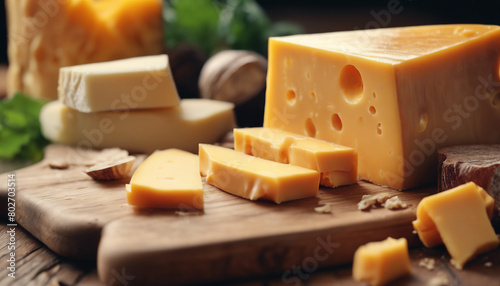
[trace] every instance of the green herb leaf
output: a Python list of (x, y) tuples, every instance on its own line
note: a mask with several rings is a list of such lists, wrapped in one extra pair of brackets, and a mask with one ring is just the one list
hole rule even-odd
[(41, 128), (39, 120), (39, 114), (41, 109), (46, 102), (44, 101), (33, 99), (21, 93), (17, 93), (11, 99), (5, 100), (0, 102), (0, 159), (8, 160), (15, 159), (27, 159), (36, 162), (42, 159), (44, 147), (49, 143), (43, 136), (41, 132)]

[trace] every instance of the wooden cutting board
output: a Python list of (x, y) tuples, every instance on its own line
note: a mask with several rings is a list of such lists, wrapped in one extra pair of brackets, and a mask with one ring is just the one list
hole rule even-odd
[[(410, 245), (416, 245), (418, 240), (412, 230), (411, 221), (415, 219), (416, 206), (423, 197), (434, 192), (436, 188), (431, 188), (402, 192), (362, 182), (355, 185), (335, 189), (321, 188), (319, 196), (277, 205), (266, 202), (253, 202), (233, 196), (205, 183), (205, 211), (201, 213), (188, 213), (171, 210), (158, 210), (138, 209), (127, 205), (124, 185), (129, 179), (117, 182), (96, 182), (83, 173), (85, 166), (77, 164), (79, 160), (87, 161), (104, 156), (98, 151), (87, 151), (65, 146), (52, 145), (47, 148), (44, 160), (33, 166), (16, 171), (16, 218), (18, 223), (58, 254), (77, 259), (98, 260), (99, 275), (106, 283), (121, 284), (127, 278), (139, 285), (190, 283), (235, 279), (259, 275), (282, 273), (286, 279), (293, 278), (294, 266), (300, 266), (306, 272), (314, 268), (351, 262), (355, 248), (369, 241), (382, 240), (389, 236), (407, 238)], [(381, 192), (398, 194), (410, 207), (404, 210), (394, 211), (383, 209), (373, 209), (368, 212), (357, 211), (357, 205), (363, 194), (372, 194)], [(65, 170), (50, 169), (49, 164), (62, 161), (76, 163)], [(327, 214), (315, 212), (314, 208), (323, 203), (331, 203), (333, 212)], [(7, 174), (1, 174), (0, 186), (6, 186)], [(4, 201), (7, 195), (5, 191), (1, 191), (0, 195)], [(136, 165), (143, 160), (145, 156), (139, 156)]]

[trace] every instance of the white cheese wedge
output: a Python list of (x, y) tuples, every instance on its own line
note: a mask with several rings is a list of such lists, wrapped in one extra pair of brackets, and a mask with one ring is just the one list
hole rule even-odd
[(199, 143), (214, 143), (235, 126), (233, 107), (233, 103), (203, 99), (183, 99), (178, 107), (125, 111), (114, 111), (91, 113), (82, 113), (68, 107), (58, 101), (54, 101), (45, 105), (41, 112), (40, 117), (42, 131), (45, 137), (54, 142), (62, 144), (72, 145), (82, 148), (99, 148), (118, 147), (134, 152), (150, 153), (159, 149), (176, 148), (195, 153), (197, 152)]
[(105, 62), (80, 65), (65, 67), (60, 69), (59, 78), (58, 94), (59, 100), (69, 107), (82, 112), (90, 112), (152, 108), (177, 106), (180, 101), (170, 68), (167, 55), (155, 55)]

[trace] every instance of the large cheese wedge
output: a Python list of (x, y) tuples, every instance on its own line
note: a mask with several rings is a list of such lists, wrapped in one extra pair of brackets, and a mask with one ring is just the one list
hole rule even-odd
[(114, 110), (137, 109), (167, 107), (179, 105), (179, 96), (171, 72), (167, 55), (156, 55), (131, 58), (113, 61), (80, 65), (61, 68), (59, 76), (58, 97), (65, 105), (82, 112), (93, 112)]
[(357, 249), (354, 255), (353, 266), (353, 278), (358, 281), (365, 281), (372, 285), (383, 285), (391, 281), (407, 274), (411, 272), (409, 254), (406, 238), (394, 239), (390, 237), (383, 241), (371, 242), (361, 246)]
[(316, 171), (292, 165), (279, 163), (251, 156), (226, 148), (218, 146), (204, 144), (200, 144), (199, 148), (200, 166), (200, 173), (205, 176), (207, 182), (229, 193), (251, 200), (256, 200), (260, 199), (272, 201), (278, 204), (287, 201), (316, 196), (318, 194), (320, 174)]
[(203, 209), (203, 188), (199, 171), (199, 160), (198, 156), (188, 152), (175, 149), (170, 149), (162, 151), (157, 151), (150, 155), (137, 169), (134, 173), (129, 184), (126, 185), (128, 204), (140, 207), (165, 208), (172, 208), (187, 211), (194, 209)]
[(233, 109), (233, 104), (219, 101), (203, 99), (183, 99), (178, 107), (125, 111), (114, 111), (90, 113), (82, 113), (72, 109), (57, 101), (50, 102), (43, 107), (40, 116), (42, 131), (45, 137), (56, 143), (72, 145), (82, 148), (98, 148), (119, 147), (134, 152), (141, 152), (150, 153), (156, 150), (175, 148), (197, 153), (199, 143), (215, 143), (225, 134), (233, 128), (235, 124)]
[(497, 130), (500, 120), (500, 27), (481, 25), (440, 25), (301, 35), (271, 38), (269, 44), (269, 69), (266, 96), (264, 126), (306, 135), (355, 148), (359, 155), (359, 177), (375, 183), (399, 189), (406, 189), (423, 185), (435, 180), (437, 176), (436, 148), (450, 145), (480, 143), (500, 143), (500, 134)]
[(352, 184), (357, 182), (357, 153), (351, 148), (305, 136), (275, 129), (258, 127), (256, 128), (246, 128), (234, 129), (234, 142), (235, 150), (250, 155), (282, 163), (286, 163), (307, 168), (321, 172), (321, 184), (330, 187)]
[(493, 213), (494, 200), (483, 189), (472, 182), (470, 182), (449, 190), (424, 198), (419, 204), (417, 208), (417, 219), (412, 223), (419, 236), (423, 244), (427, 247), (432, 247), (444, 243), (452, 258), (452, 262), (457, 268), (461, 269), (467, 261), (471, 259), (476, 255), (496, 248), (499, 244), (499, 239), (496, 235), (490, 221)]
[(6, 0), (9, 39), (8, 48), (9, 61), (8, 82), (8, 92), (11, 96), (17, 91), (21, 91), (34, 97), (57, 99), (58, 76), (60, 67), (146, 55), (159, 54), (163, 51), (163, 33), (161, 17), (162, 5), (162, 0), (108, 0), (104, 1), (86, 0)]

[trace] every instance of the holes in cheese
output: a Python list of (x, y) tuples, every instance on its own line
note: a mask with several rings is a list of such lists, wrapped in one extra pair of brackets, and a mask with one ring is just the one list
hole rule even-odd
[(376, 108), (374, 106), (370, 106), (369, 109), (370, 114), (375, 115), (376, 113)]
[(357, 183), (357, 155), (354, 149), (347, 147), (276, 129), (266, 128), (238, 128), (234, 130), (234, 145), (236, 151), (243, 152), (249, 155), (281, 163), (287, 163), (307, 168), (321, 172), (321, 185), (332, 187)]
[(287, 90), (286, 94), (286, 98), (289, 105), (295, 105), (296, 99), (296, 95), (295, 91), (290, 89), (291, 90)]
[(378, 135), (382, 135), (383, 131), (382, 130), (382, 124), (380, 123), (377, 124), (377, 129), (376, 131)]
[(341, 131), (342, 131), (343, 126), (342, 121), (339, 115), (339, 114), (336, 113), (332, 115), (332, 126), (334, 129), (335, 130), (340, 132)]
[(256, 200), (260, 199), (272, 201), (278, 204), (282, 202), (316, 196), (318, 193), (320, 176), (319, 172), (312, 170), (292, 165), (279, 163), (251, 156), (223, 147), (204, 144), (199, 144), (200, 172), (205, 177), (207, 182), (231, 194), (251, 200)]
[(316, 128), (314, 123), (312, 119), (313, 118), (307, 118), (305, 124), (305, 131), (307, 135), (311, 137), (315, 137), (316, 135)]
[(361, 75), (359, 71), (355, 66), (351, 65), (347, 65), (343, 67), (340, 73), (340, 77), (339, 81), (344, 95), (347, 102), (354, 104), (360, 101), (363, 95), (363, 81)]
[(418, 132), (424, 132), (426, 130), (428, 122), (428, 117), (427, 113), (422, 113), (420, 117), (418, 129)]

